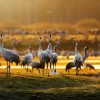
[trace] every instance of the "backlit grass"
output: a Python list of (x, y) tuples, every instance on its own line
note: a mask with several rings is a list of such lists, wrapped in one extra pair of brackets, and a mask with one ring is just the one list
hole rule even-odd
[[(66, 69), (59, 69), (59, 66), (65, 66), (68, 62), (73, 60), (73, 56), (72, 58), (71, 56), (69, 60), (64, 57), (59, 57), (57, 67), (57, 72), (55, 75), (51, 75), (51, 73), (49, 77), (48, 76), (45, 72), (44, 76), (42, 76), (42, 72), (41, 71), (40, 75), (36, 69), (34, 69), (32, 74), (31, 69), (30, 67), (28, 73), (25, 69), (21, 68), (18, 66), (20, 68), (13, 68), (14, 64), (12, 64), (11, 69), (11, 73), (10, 77), (7, 77), (6, 73), (6, 69), (2, 67), (6, 65), (6, 61), (5, 63), (4, 59), (0, 58), (0, 61), (2, 65), (0, 71), (0, 100), (89, 100), (87, 99), (95, 100), (99, 100), (100, 98), (100, 70), (90, 70), (85, 68), (81, 70), (80, 69), (80, 74), (79, 76), (75, 76), (75, 69), (71, 69), (70, 71), (70, 75), (67, 74), (65, 70)], [(100, 59), (100, 57), (91, 57), (89, 59), (88, 57), (87, 63), (89, 60), (92, 64), (93, 59), (95, 61)], [(36, 58), (32, 59), (35, 60), (39, 60)], [(97, 62), (96, 62), (97, 64), (99, 63)]]
[(34, 72), (35, 73), (28, 72), (27, 73), (25, 69), (12, 69), (11, 77), (6, 77), (5, 69), (1, 69), (0, 72), (0, 100), (6, 100), (4, 99), (10, 100), (14, 99), (15, 100), (35, 100), (34, 98), (36, 98), (36, 100), (72, 100), (75, 99), (80, 100), (84, 100), (93, 99), (98, 100), (100, 97), (100, 82), (99, 77), (94, 77), (96, 76), (91, 77), (85, 76), (81, 74), (82, 75), (77, 76), (73, 75), (76, 74), (73, 72), (74, 74), (69, 75), (68, 76), (64, 70), (60, 70), (61, 74), (57, 75), (52, 75), (48, 77), (46, 76), (48, 75), (43, 76), (39, 75), (35, 69)]

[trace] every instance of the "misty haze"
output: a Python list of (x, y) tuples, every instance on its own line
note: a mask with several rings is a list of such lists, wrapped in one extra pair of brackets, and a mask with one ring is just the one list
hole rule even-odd
[(29, 24), (39, 22), (52, 22), (57, 23), (62, 22), (66, 23), (64, 22), (72, 23), (77, 21), (81, 19), (88, 18), (90, 18), (95, 19), (100, 21), (100, 0), (0, 0), (0, 20), (10, 20), (12, 19), (18, 21), (22, 23)]

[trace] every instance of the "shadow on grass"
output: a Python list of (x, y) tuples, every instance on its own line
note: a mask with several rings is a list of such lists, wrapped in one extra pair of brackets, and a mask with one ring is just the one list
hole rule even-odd
[[(76, 77), (75, 78), (70, 76), (53, 76), (49, 77), (43, 76), (45, 77), (39, 76), (35, 76), (27, 77), (23, 75), (24, 76), (13, 76), (13, 74), (12, 73), (11, 77), (0, 77), (0, 100), (84, 100), (82, 99), (86, 100), (90, 99), (94, 100), (100, 100), (98, 99), (100, 96), (100, 90), (99, 92), (97, 91), (93, 93), (88, 92), (81, 91), (83, 90), (77, 91), (77, 88), (82, 88), (86, 85), (94, 84), (98, 84), (98, 81), (97, 83), (92, 81), (88, 79), (88, 80), (84, 78), (85, 79), (81, 78), (80, 79)], [(76, 90), (73, 90), (73, 88), (76, 88)], [(94, 99), (91, 98), (93, 97)]]
[(90, 100), (88, 99), (95, 100), (100, 100), (100, 92), (93, 93), (91, 94), (92, 93), (80, 92), (73, 93), (69, 92), (71, 93), (66, 92), (58, 93), (51, 93), (37, 92), (33, 93), (25, 92), (7, 92), (3, 93), (5, 92), (0, 92), (0, 100)]

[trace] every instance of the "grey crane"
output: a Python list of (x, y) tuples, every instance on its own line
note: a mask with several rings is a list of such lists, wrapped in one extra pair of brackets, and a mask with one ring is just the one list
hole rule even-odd
[(76, 74), (77, 76), (79, 71), (78, 68), (81, 68), (79, 67), (83, 66), (83, 64), (87, 57), (87, 52), (85, 51), (89, 48), (87, 47), (84, 48), (85, 53), (84, 51), (84, 56), (82, 57), (77, 49), (78, 43), (77, 42), (73, 42), (75, 43), (75, 53), (74, 64), (76, 68)]
[(33, 73), (33, 69), (36, 68), (39, 72), (40, 74), (40, 69), (42, 69), (42, 74), (44, 75), (45, 62), (44, 61), (42, 62), (43, 61), (39, 62), (34, 61), (29, 65), (32, 67), (32, 71)]
[[(50, 58), (51, 59), (49, 55), (46, 51), (42, 50), (41, 40), (41, 36), (40, 38), (40, 42), (39, 45), (38, 56), (40, 60), (40, 62), (44, 62), (47, 66), (47, 67), (46, 74), (48, 70), (48, 62), (50, 62)], [(48, 74), (49, 76), (49, 71)], [(43, 65), (44, 65), (44, 64), (43, 63)]]
[(48, 63), (50, 63), (50, 68), (51, 70), (51, 65), (52, 61), (51, 63), (52, 57), (52, 53), (53, 53), (51, 41), (51, 36), (50, 34), (49, 41), (48, 48), (44, 51), (47, 52), (49, 56), (50, 60), (48, 60), (47, 65), (47, 71), (48, 69)]
[[(88, 56), (88, 55), (87, 51), (88, 47), (84, 47), (84, 55), (82, 57), (82, 64), (80, 63), (81, 64), (79, 67), (81, 70), (81, 65), (84, 65), (83, 64)], [(74, 67), (75, 67), (75, 66), (74, 62), (69, 62), (66, 66), (66, 72), (67, 70), (69, 75), (69, 70)]]
[(27, 70), (28, 72), (28, 68), (30, 64), (31, 62), (32, 64), (33, 56), (32, 49), (33, 48), (29, 47), (30, 53), (25, 55), (22, 60), (21, 65), (22, 66), (24, 67), (27, 66)]
[(77, 76), (79, 71), (78, 68), (80, 68), (82, 65), (82, 57), (77, 49), (78, 43), (77, 42), (73, 42), (75, 43), (75, 51), (74, 64), (76, 68), (76, 74)]
[(0, 51), (2, 55), (2, 57), (6, 60), (7, 64), (7, 76), (10, 76), (11, 63), (15, 62), (17, 66), (20, 62), (20, 59), (18, 55), (12, 50), (7, 49), (3, 47), (3, 35), (1, 33), (1, 40)]
[(51, 57), (53, 52), (52, 47), (51, 40), (51, 36), (50, 34), (49, 41), (48, 48), (45, 50), (49, 55)]
[(56, 73), (56, 64), (58, 59), (58, 55), (56, 51), (58, 47), (58, 45), (55, 45), (54, 47), (54, 51), (51, 56), (51, 62), (53, 66), (53, 69)]
[(92, 64), (88, 63), (85, 64), (86, 68), (89, 68), (91, 70), (95, 70), (94, 66)]
[(67, 73), (67, 70), (69, 75), (69, 70), (74, 67), (75, 67), (74, 64), (74, 62), (69, 62), (66, 66), (66, 71)]

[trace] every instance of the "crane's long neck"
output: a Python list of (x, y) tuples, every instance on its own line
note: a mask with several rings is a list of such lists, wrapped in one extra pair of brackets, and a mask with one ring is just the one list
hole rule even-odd
[(32, 49), (30, 48), (29, 47), (30, 53), (32, 53)]
[(55, 53), (57, 51), (57, 47), (55, 45), (54, 50)]
[(78, 45), (76, 43), (75, 48), (75, 54), (78, 53), (78, 48), (77, 50)]
[(41, 42), (40, 40), (39, 46), (39, 50), (37, 51), (41, 52), (42, 51), (42, 47)]
[(51, 36), (50, 34), (49, 41), (49, 42), (47, 50), (51, 51), (52, 53), (52, 47), (51, 40)]
[(51, 40), (48, 45), (48, 48), (47, 49), (51, 51), (52, 51), (52, 47)]
[(0, 45), (0, 49), (4, 48), (3, 47), (3, 45)]
[(88, 50), (84, 49), (84, 54), (85, 58), (87, 55), (87, 51)]
[(83, 59), (83, 63), (84, 62), (88, 56), (87, 51), (87, 49), (84, 49), (84, 53), (82, 61)]
[(3, 48), (3, 41), (1, 39), (0, 50), (0, 52)]

